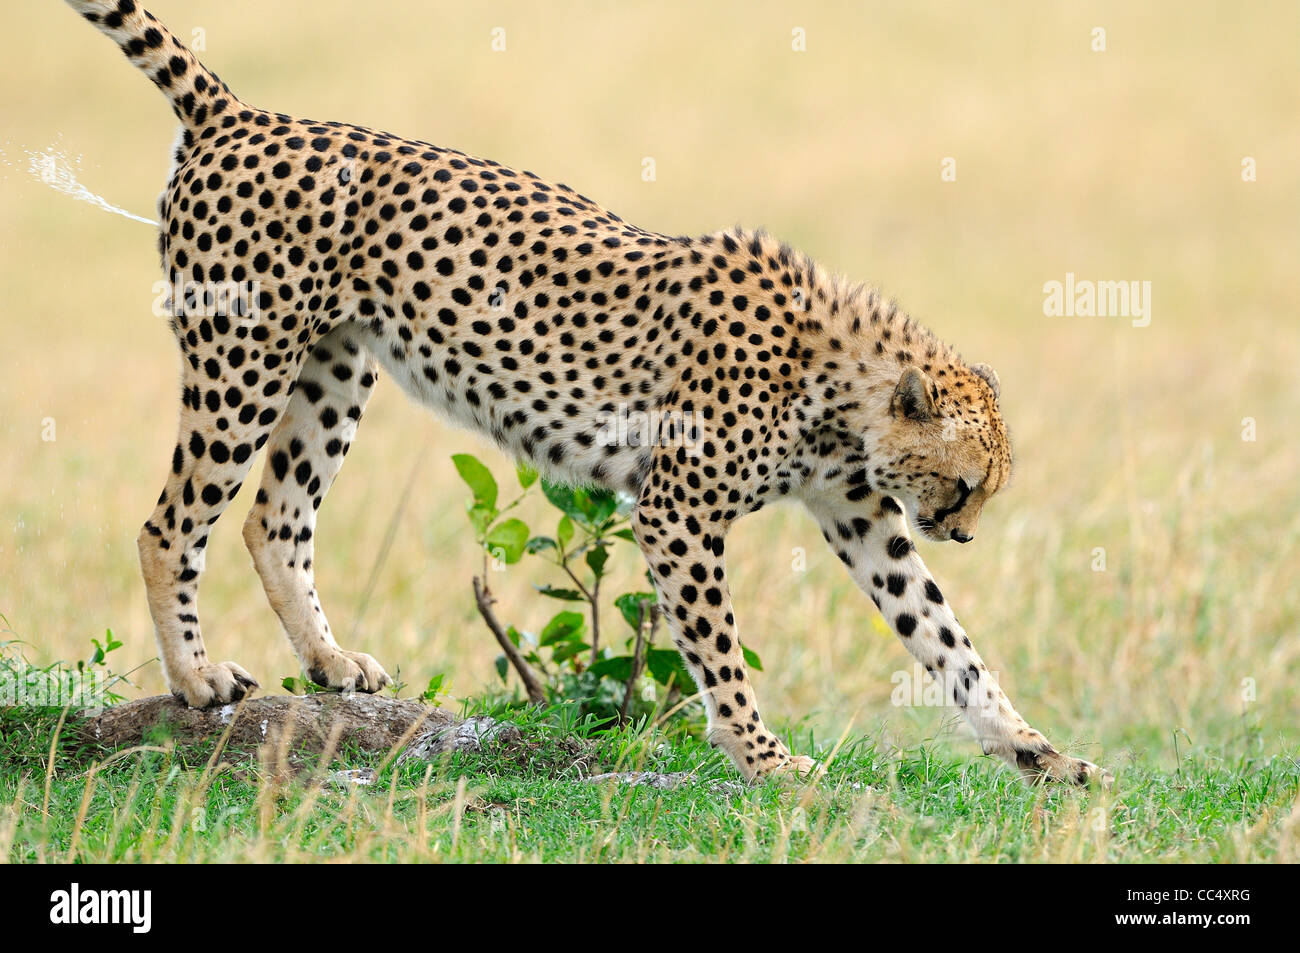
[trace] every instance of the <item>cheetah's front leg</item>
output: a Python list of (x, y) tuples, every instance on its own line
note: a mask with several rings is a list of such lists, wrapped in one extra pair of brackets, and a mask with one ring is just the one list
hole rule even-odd
[(749, 682), (737, 632), (723, 560), (725, 525), (683, 507), (660, 489), (658, 471), (642, 496), (633, 517), (634, 532), (650, 567), (676, 645), (703, 694), (708, 718), (710, 744), (725, 751), (748, 781), (779, 771), (807, 772), (815, 766), (810, 758), (794, 756), (761, 721), (753, 686)]
[(943, 685), (945, 697), (961, 709), (986, 754), (999, 755), (1032, 781), (1048, 778), (1083, 784), (1105, 773), (1092, 763), (1061, 754), (1019, 715), (980, 657), (913, 546), (903, 509), (893, 497), (876, 495), (849, 508), (810, 503), (825, 536), (860, 588), (868, 593), (910, 653)]

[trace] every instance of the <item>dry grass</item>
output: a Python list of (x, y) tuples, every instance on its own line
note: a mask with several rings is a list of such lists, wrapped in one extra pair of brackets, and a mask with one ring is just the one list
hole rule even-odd
[[(670, 233), (700, 233), (737, 222), (764, 226), (835, 268), (875, 281), (969, 357), (998, 367), (1018, 455), (1014, 484), (989, 507), (974, 545), (923, 549), (967, 627), (1031, 722), (1097, 760), (1173, 764), (1173, 731), (1200, 745), (1294, 753), (1300, 677), (1300, 532), (1298, 424), (1300, 149), (1295, 6), (1277, 2), (1225, 12), (1215, 3), (1004, 5), (994, 11), (941, 3), (816, 9), (765, 3), (619, 5), (382, 3), (303, 2), (202, 4), (159, 0), (155, 11), (178, 32), (206, 28), (206, 61), (246, 100), (300, 114), (358, 121), (496, 158), (569, 183), (640, 224)], [(149, 310), (157, 264), (150, 230), (44, 190), (11, 163), (0, 189), (0, 328), (0, 609), (41, 658), (74, 657), (108, 625), (127, 641), (125, 668), (154, 654), (133, 539), (156, 498), (172, 444), (178, 375), (171, 336)], [(416, 683), (444, 670), (465, 695), (492, 681), (495, 648), (475, 618), (468, 582), (475, 561), (450, 454), (469, 450), (505, 466), (472, 435), (449, 430), (382, 385), (321, 519), (317, 576), (337, 631), (348, 632), (401, 485), (423, 451), (419, 481), (355, 643)], [(889, 673), (911, 666), (800, 512), (783, 507), (740, 524), (730, 568), (742, 630), (767, 663), (758, 681), (768, 717), (808, 715), (822, 737), (852, 730), (910, 743), (946, 728), (940, 712), (891, 707)], [(25, 6), (0, 40), (0, 136), (8, 160), (56, 141), (85, 157), (82, 181), (115, 203), (147, 215), (166, 174), (173, 121), (158, 93), (59, 2)], [(213, 536), (203, 594), (206, 638), (213, 655), (235, 658), (270, 685), (297, 669), (238, 539), (248, 488)], [(1154, 318), (1145, 329), (1118, 318), (1044, 318), (1041, 285), (1070, 271), (1084, 278), (1151, 280)], [(514, 568), (498, 587), (522, 625), (539, 625), (546, 607), (524, 600), (530, 577)], [(491, 53), (489, 29), (505, 25), (509, 51)], [(1089, 51), (1089, 30), (1106, 27), (1108, 52)], [(790, 51), (791, 27), (807, 28), (808, 52)], [(1242, 183), (1240, 161), (1255, 156), (1260, 181)], [(957, 157), (957, 182), (940, 182), (943, 156)], [(163, 688), (156, 664), (141, 673), (145, 692)], [(641, 181), (642, 157), (656, 158), (657, 182)], [(1242, 418), (1257, 421), (1258, 440), (1241, 440)], [(1106, 572), (1091, 571), (1094, 547), (1106, 548)], [(796, 547), (807, 547), (807, 571), (792, 571)], [(43, 419), (56, 420), (57, 441), (42, 442)]]

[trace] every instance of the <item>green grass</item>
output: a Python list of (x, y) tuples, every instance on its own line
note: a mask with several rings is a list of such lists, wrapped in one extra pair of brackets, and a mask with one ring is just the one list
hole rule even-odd
[[(1300, 767), (1294, 758), (1205, 751), (1120, 764), (1112, 790), (1031, 788), (990, 759), (942, 757), (931, 745), (890, 752), (865, 739), (833, 747), (797, 729), (787, 732), (800, 750), (817, 751), (827, 768), (816, 782), (741, 786), (723, 760), (692, 735), (644, 727), (597, 735), (562, 709), (510, 713), (523, 732), (522, 745), (397, 766), (386, 755), (343, 752), (327, 766), (302, 757), (288, 765), (254, 754), (175, 746), (163, 738), (112, 756), (72, 744), (65, 726), (52, 767), (48, 759), (58, 714), (7, 718), (0, 743), (0, 855), (13, 862), (263, 862), (344, 861), (459, 862), (854, 861), (1029, 862), (1248, 862), (1296, 858)], [(667, 791), (582, 781), (604, 770), (691, 771), (692, 782)], [(328, 774), (343, 767), (380, 769), (373, 785), (340, 786)]]

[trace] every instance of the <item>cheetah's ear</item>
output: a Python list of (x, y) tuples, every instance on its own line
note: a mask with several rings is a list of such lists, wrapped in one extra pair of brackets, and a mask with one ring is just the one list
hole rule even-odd
[(917, 421), (926, 421), (936, 416), (937, 410), (933, 393), (933, 383), (918, 367), (910, 366), (903, 371), (893, 395), (892, 408), (895, 412), (901, 412), (905, 418)]
[(981, 362), (970, 367), (971, 371), (983, 379), (989, 386), (996, 402), (1000, 397), (1000, 383), (997, 373), (987, 364)]

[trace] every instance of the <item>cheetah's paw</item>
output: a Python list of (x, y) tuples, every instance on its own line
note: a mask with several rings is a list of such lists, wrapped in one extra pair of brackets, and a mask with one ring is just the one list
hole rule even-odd
[(787, 759), (769, 771), (765, 777), (777, 777), (792, 778), (800, 780), (810, 780), (815, 777), (819, 766), (815, 760), (806, 756), (789, 755)]
[(228, 661), (221, 663), (209, 663), (199, 666), (181, 678), (173, 681), (172, 694), (191, 708), (203, 708), (240, 701), (259, 687), (258, 682), (244, 669), (236, 663)]
[(1087, 788), (1094, 783), (1106, 788), (1113, 784), (1113, 775), (1097, 765), (1087, 761), (1062, 754), (1045, 742), (1042, 750), (1020, 750), (1015, 753), (1016, 763), (1023, 777), (1032, 784), (1047, 782), (1062, 782)]
[(392, 679), (378, 662), (369, 654), (339, 650), (334, 654), (312, 665), (308, 671), (309, 678), (316, 684), (325, 688), (346, 693), (355, 691), (374, 693), (391, 683)]

